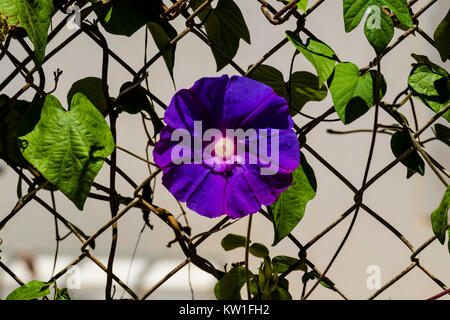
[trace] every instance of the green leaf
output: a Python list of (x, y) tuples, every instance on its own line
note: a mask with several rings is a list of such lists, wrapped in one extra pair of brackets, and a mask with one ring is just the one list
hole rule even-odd
[[(376, 71), (371, 70), (360, 76), (358, 67), (352, 63), (340, 63), (335, 67), (335, 71), (329, 88), (333, 98), (334, 106), (339, 116), (344, 124), (349, 124), (367, 112), (375, 103), (374, 94), (376, 86)], [(380, 99), (385, 95), (386, 89), (386, 84), (383, 77), (382, 78), (380, 91)]]
[(294, 33), (290, 31), (286, 31), (286, 36), (297, 49), (297, 50), (303, 54), (308, 61), (313, 65), (317, 72), (319, 84), (320, 87), (322, 87), (323, 83), (330, 77), (334, 69), (335, 64), (338, 59), (335, 53), (329, 46), (324, 43), (314, 39), (310, 38), (307, 40), (306, 44), (303, 44), (300, 38)]
[[(205, 29), (208, 36), (214, 44), (224, 52), (231, 59), (235, 57), (239, 47), (239, 41), (241, 39), (250, 44), (250, 34), (242, 14), (239, 8), (233, 0), (220, 0), (214, 9), (209, 5), (200, 12), (198, 16), (204, 24)], [(213, 54), (215, 59), (218, 72), (230, 62), (220, 54), (216, 50), (212, 49)], [(202, 0), (191, 0), (191, 4), (194, 10), (201, 6), (204, 1)]]
[(67, 96), (68, 106), (72, 100), (73, 96), (77, 93), (81, 93), (85, 95), (89, 100), (102, 114), (106, 112), (108, 108), (107, 102), (104, 95), (102, 87), (102, 79), (94, 77), (86, 77), (88, 78), (81, 79), (73, 83), (71, 87)]
[(113, 152), (115, 143), (108, 125), (102, 115), (82, 93), (76, 93), (72, 99), (70, 111), (65, 111), (56, 97), (47, 94), (40, 119), (34, 130), (24, 136), (20, 137), (22, 141), (22, 154), (48, 181), (60, 190), (76, 205), (78, 209), (82, 210), (92, 184), (95, 178), (103, 164), (105, 158)]
[(317, 185), (314, 173), (312, 169), (307, 162), (305, 156), (301, 152), (300, 159), (300, 165), (293, 173), (293, 183), (289, 188), (282, 192), (276, 202), (269, 207), (275, 232), (273, 246), (277, 244), (289, 234), (293, 230), (303, 217), (307, 203), (315, 197)]
[(240, 235), (232, 234), (228, 234), (222, 239), (221, 244), (224, 249), (224, 250), (228, 251), (241, 247), (245, 247), (246, 243), (246, 237)]
[[(241, 300), (240, 291), (244, 285), (246, 281), (245, 276), (245, 267), (237, 266), (232, 269), (223, 276), (216, 284), (214, 290), (215, 295), (218, 300)], [(249, 272), (250, 276), (252, 274)]]
[(47, 34), (51, 19), (54, 12), (53, 1), (51, 0), (0, 0), (0, 11), (3, 11), (8, 16), (16, 17), (18, 19), (14, 21), (8, 21), (8, 23), (18, 23), (18, 27), (21, 27), (25, 29), (30, 39), (34, 46), (35, 52), (35, 58), (36, 66), (40, 67), (44, 60), (47, 43)]
[(413, 28), (413, 23), (407, 3), (407, 0), (344, 0), (343, 4), (344, 10), (344, 18), (345, 28), (346, 32), (350, 32), (358, 26), (361, 20), (369, 7), (373, 6), (382, 7), (386, 7), (390, 9), (395, 15), (402, 24), (409, 28)]
[[(335, 289), (334, 290), (335, 285), (333, 281), (332, 281), (326, 277), (324, 277), (320, 282), (320, 284), (326, 288), (327, 288), (334, 291)], [(314, 270), (310, 272), (311, 276), (318, 280), (319, 278), (320, 280), (320, 275), (315, 271)]]
[[(154, 137), (158, 134), (164, 126), (164, 125), (155, 111), (153, 106), (150, 102), (146, 94), (146, 90), (141, 86), (137, 86), (137, 87), (123, 94), (119, 97), (117, 102), (123, 110), (131, 114), (135, 114), (141, 111), (147, 112), (151, 119), (154, 129)], [(133, 86), (133, 82), (126, 82), (121, 86), (120, 91), (121, 92), (125, 91), (129, 87)]]
[(29, 102), (18, 100), (12, 103), (7, 95), (0, 95), (0, 157), (14, 162), (14, 163), (22, 166), (26, 164), (21, 154), (18, 142), (19, 132), (19, 127), (22, 115), (29, 106)]
[[(290, 267), (299, 261), (299, 259), (287, 256), (277, 256), (272, 259), (272, 262), (274, 269), (278, 269), (278, 273), (283, 273), (287, 271)], [(306, 272), (306, 265), (303, 263), (295, 268), (294, 270), (297, 270)]]
[(9, 294), (6, 298), (6, 300), (31, 300), (41, 298), (49, 294), (50, 294), (49, 286), (53, 283), (46, 283), (34, 280), (16, 289)]
[(443, 142), (449, 146), (450, 146), (450, 128), (447, 127), (441, 124), (436, 124), (434, 128), (434, 131), (436, 138)]
[(435, 46), (439, 52), (440, 55), (443, 62), (450, 58), (450, 8), (446, 15), (435, 31), (434, 36)]
[(432, 212), (431, 217), (432, 228), (434, 233), (439, 241), (440, 241), (443, 245), (445, 241), (446, 231), (448, 223), (448, 212), (450, 204), (450, 186), (448, 186), (445, 192), (440, 204), (438, 208)]
[[(308, 3), (308, 0), (300, 0), (297, 4), (298, 9), (304, 11), (302, 12), (306, 12), (307, 7)], [(278, 1), (282, 2), (280, 1), (290, 2), (293, 0), (278, 0)]]
[[(408, 85), (412, 92), (413, 96), (437, 113), (447, 106), (450, 102), (450, 89), (449, 91), (450, 76), (448, 72), (438, 65), (432, 62), (425, 56), (412, 54), (413, 58), (418, 62), (412, 65), (413, 67), (408, 79)], [(443, 118), (450, 122), (450, 110), (441, 115)]]
[[(300, 111), (307, 102), (314, 101), (322, 101), (327, 96), (328, 90), (324, 85), (321, 89), (318, 83), (318, 78), (314, 74), (304, 71), (292, 73), (290, 81), (286, 84), (288, 93), (286, 98), (289, 103), (291, 115), (294, 115)], [(291, 95), (289, 98), (289, 85), (291, 90)]]
[[(393, 153), (396, 158), (400, 157), (406, 151), (413, 146), (408, 131), (402, 130), (403, 131), (398, 131), (392, 136), (391, 141), (391, 149)], [(425, 166), (424, 162), (420, 156), (417, 151), (413, 151), (407, 158), (400, 162), (407, 167), (411, 172), (409, 174), (410, 177), (412, 172), (417, 173), (423, 176), (425, 173)]]
[(269, 251), (267, 248), (267, 247), (260, 243), (253, 243), (249, 248), (249, 253), (250, 253), (256, 257), (263, 258), (269, 255)]
[(68, 289), (66, 288), (58, 289), (57, 287), (55, 290), (55, 295), (54, 300), (71, 300), (71, 298), (68, 292)]
[(135, 0), (131, 1), (127, 0), (113, 0), (95, 10), (101, 24), (107, 32), (118, 35), (130, 36), (151, 21), (161, 21), (160, 16), (164, 11), (160, 0)]
[(366, 20), (364, 28), (364, 32), (369, 42), (374, 49), (377, 55), (380, 55), (386, 48), (388, 46), (394, 35), (394, 24), (391, 18), (387, 15), (381, 10), (371, 10)]
[[(158, 22), (148, 22), (147, 26), (153, 38), (158, 49), (161, 50), (167, 46), (170, 42), (173, 39), (177, 36), (177, 32), (168, 22), (164, 21), (160, 21)], [(163, 58), (171, 76), (172, 80), (174, 80), (173, 74), (173, 70), (175, 61), (175, 57), (176, 45), (172, 45), (163, 55)]]
[[(321, 101), (327, 96), (327, 88), (325, 87), (319, 88), (318, 82), (318, 78), (314, 75), (308, 72), (296, 72), (292, 74), (290, 82), (284, 82), (282, 73), (273, 67), (266, 65), (260, 65), (251, 73), (250, 77), (271, 87), (277, 95), (285, 98), (289, 102), (291, 116), (299, 112), (307, 102), (314, 101)], [(291, 94), (289, 97), (289, 84), (291, 87)]]

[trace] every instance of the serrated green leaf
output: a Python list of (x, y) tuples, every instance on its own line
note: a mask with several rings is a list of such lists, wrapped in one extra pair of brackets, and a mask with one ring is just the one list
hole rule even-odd
[(20, 137), (22, 145), (22, 154), (48, 181), (60, 190), (81, 210), (90, 191), (91, 186), (103, 163), (105, 158), (111, 154), (114, 149), (115, 143), (108, 125), (102, 115), (88, 99), (82, 93), (76, 93), (72, 99), (70, 111), (65, 111), (56, 97), (47, 94), (41, 116), (41, 118), (33, 131), (24, 136)]
[(344, 20), (346, 33), (351, 31), (358, 26), (361, 20), (369, 7), (373, 6), (382, 7), (386, 7), (390, 9), (395, 15), (402, 24), (409, 28), (413, 28), (413, 23), (407, 3), (407, 0), (343, 0), (344, 14)]
[[(299, 259), (287, 256), (277, 256), (272, 259), (272, 263), (274, 267), (278, 269), (278, 273), (282, 273), (286, 272), (289, 268), (299, 261)], [(294, 270), (303, 271), (307, 272), (306, 271), (307, 266), (303, 263), (296, 267)]]
[(437, 139), (443, 142), (449, 146), (450, 146), (450, 128), (447, 127), (441, 124), (436, 124), (434, 128), (434, 132)]
[[(155, 111), (153, 106), (150, 102), (143, 87), (137, 85), (137, 87), (123, 94), (119, 97), (117, 102), (123, 110), (131, 114), (135, 114), (141, 111), (147, 112), (152, 122), (154, 129), (154, 137), (158, 134), (164, 126), (164, 125)], [(133, 86), (133, 82), (126, 82), (120, 87), (120, 92), (124, 92), (129, 87)]]
[(41, 298), (49, 294), (50, 294), (49, 286), (53, 283), (47, 283), (33, 280), (11, 292), (6, 298), (6, 300), (31, 300)]
[(441, 244), (444, 244), (446, 235), (446, 231), (448, 223), (448, 212), (450, 204), (450, 186), (448, 186), (445, 192), (440, 204), (438, 208), (432, 212), (431, 217), (432, 228), (434, 233)]
[(251, 73), (250, 77), (255, 80), (259, 81), (271, 87), (277, 95), (285, 98), (289, 102), (291, 116), (299, 112), (307, 102), (314, 101), (322, 101), (327, 95), (327, 88), (325, 87), (319, 88), (318, 82), (318, 78), (314, 75), (308, 72), (302, 71), (293, 73), (291, 77), (291, 95), (289, 95), (289, 82), (284, 82), (282, 73), (273, 67), (266, 65), (260, 65)]
[(108, 108), (108, 105), (106, 101), (102, 86), (102, 79), (94, 77), (86, 77), (88, 78), (81, 79), (73, 83), (71, 87), (67, 96), (67, 101), (69, 106), (72, 100), (73, 96), (77, 93), (81, 93), (85, 95), (89, 100), (102, 114), (106, 112)]
[(224, 250), (228, 251), (241, 247), (245, 247), (246, 243), (246, 237), (240, 235), (232, 234), (228, 234), (222, 239), (221, 244), (224, 249)]
[(313, 65), (317, 72), (319, 82), (319, 86), (322, 87), (323, 83), (330, 77), (334, 69), (335, 64), (338, 59), (335, 53), (329, 46), (324, 43), (314, 39), (310, 38), (306, 41), (306, 44), (303, 44), (300, 38), (294, 33), (290, 31), (286, 31), (286, 36), (291, 42), (305, 57), (309, 62)]
[(381, 10), (371, 10), (366, 20), (364, 27), (364, 32), (369, 42), (374, 49), (377, 55), (380, 55), (386, 48), (388, 46), (394, 35), (394, 24), (391, 18), (387, 15)]
[[(219, 48), (230, 58), (234, 58), (238, 50), (240, 39), (241, 39), (250, 44), (250, 34), (242, 14), (239, 8), (233, 0), (219, 0), (217, 5), (214, 9), (209, 5), (199, 13), (199, 17), (204, 24), (205, 29), (208, 36), (215, 45)], [(216, 50), (212, 49), (213, 54), (215, 59), (218, 72), (230, 62), (220, 54)], [(191, 0), (191, 5), (195, 11), (205, 1), (201, 0)]]
[(438, 26), (434, 33), (434, 37), (435, 45), (440, 55), (443, 62), (450, 58), (450, 8), (446, 16)]
[(38, 68), (40, 67), (44, 60), (47, 43), (47, 34), (54, 11), (53, 2), (52, 0), (0, 0), (0, 11), (4, 11), (5, 14), (9, 16), (16, 17), (16, 21), (9, 20), (8, 23), (18, 23), (18, 27), (24, 28), (34, 46), (35, 52), (35, 61)]
[[(376, 71), (371, 70), (360, 76), (358, 67), (352, 63), (340, 63), (335, 68), (334, 76), (332, 78), (331, 84), (329, 87), (333, 100), (336, 111), (344, 124), (349, 124), (367, 112), (375, 103), (374, 94), (376, 86)], [(386, 91), (386, 83), (382, 77), (380, 92), (380, 99), (383, 97)]]
[(312, 169), (307, 162), (305, 156), (301, 152), (300, 159), (300, 164), (298, 168), (293, 171), (293, 181), (291, 186), (282, 192), (276, 202), (269, 207), (274, 228), (274, 239), (273, 246), (277, 244), (288, 235), (293, 230), (303, 217), (305, 212), (307, 203), (315, 197), (317, 185), (314, 173)]
[(253, 243), (249, 248), (249, 253), (256, 257), (263, 258), (269, 255), (269, 251), (267, 247), (260, 243)]
[[(223, 276), (215, 285), (214, 290), (215, 295), (218, 300), (241, 300), (240, 292), (246, 281), (245, 276), (245, 267), (237, 266), (232, 269)], [(250, 270), (249, 272), (250, 276), (251, 274)]]
[[(148, 22), (147, 26), (153, 38), (158, 49), (161, 50), (167, 46), (170, 42), (173, 39), (177, 36), (177, 32), (172, 26), (172, 25), (165, 21), (160, 21), (156, 22)], [(175, 58), (176, 44), (168, 49), (163, 55), (163, 58), (170, 74), (172, 80), (174, 80), (173, 73), (174, 66), (175, 62)]]
[[(409, 134), (406, 130), (401, 130), (403, 131), (398, 131), (392, 136), (391, 141), (391, 149), (395, 157), (399, 157), (410, 148), (413, 146)], [(407, 167), (411, 171), (413, 171), (408, 174), (410, 177), (412, 172), (417, 173), (423, 176), (425, 173), (425, 164), (420, 156), (417, 151), (413, 151), (407, 158), (400, 162)]]

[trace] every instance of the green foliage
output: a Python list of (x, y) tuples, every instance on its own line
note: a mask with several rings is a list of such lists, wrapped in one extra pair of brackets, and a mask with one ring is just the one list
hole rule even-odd
[[(443, 197), (439, 206), (439, 207), (432, 212), (431, 217), (432, 228), (434, 233), (439, 241), (444, 245), (445, 240), (446, 232), (448, 224), (448, 212), (450, 204), (450, 187), (447, 187)], [(450, 251), (450, 244), (449, 246), (449, 253)]]
[(269, 251), (267, 248), (267, 247), (260, 243), (253, 243), (249, 248), (249, 253), (250, 253), (256, 257), (263, 258), (268, 256), (269, 255)]
[(106, 112), (108, 108), (108, 106), (103, 90), (102, 83), (102, 79), (94, 77), (86, 77), (88, 78), (81, 79), (73, 83), (71, 87), (67, 96), (67, 102), (69, 106), (74, 96), (77, 93), (81, 93), (87, 97), (102, 114)]
[[(164, 21), (152, 21), (147, 23), (147, 27), (151, 34), (153, 38), (158, 49), (162, 50), (168, 46), (171, 40), (172, 40), (177, 36), (177, 32), (168, 22)], [(176, 45), (173, 45), (163, 54), (163, 58), (173, 81), (173, 72), (175, 61), (175, 57)]]
[(36, 66), (40, 67), (44, 60), (46, 45), (47, 47), (47, 32), (50, 25), (51, 18), (54, 12), (53, 1), (51, 0), (0, 0), (0, 10), (10, 17), (7, 23), (16, 25), (26, 30), (27, 34), (34, 46), (35, 50), (35, 58)]
[(361, 20), (369, 7), (373, 6), (382, 7), (386, 7), (390, 9), (395, 15), (400, 22), (408, 28), (412, 28), (413, 24), (412, 20), (407, 3), (407, 0), (343, 0), (344, 14), (344, 18), (345, 28), (346, 32), (350, 32), (358, 26)]
[(35, 125), (39, 120), (43, 104), (43, 99), (36, 97), (31, 103), (23, 100), (17, 100), (13, 102), (5, 95), (0, 95), (0, 158), (10, 161), (14, 164), (22, 167), (26, 167), (27, 163), (23, 157), (20, 150), (18, 137), (26, 134), (33, 129)]
[(325, 87), (320, 88), (318, 82), (318, 78), (314, 75), (308, 72), (302, 71), (293, 73), (291, 76), (290, 81), (284, 82), (282, 73), (273, 67), (266, 65), (260, 65), (251, 73), (250, 77), (271, 87), (279, 96), (283, 97), (288, 101), (290, 108), (290, 112), (293, 116), (300, 111), (307, 102), (314, 101), (322, 101), (327, 95), (327, 88)]
[(391, 18), (387, 15), (381, 10), (372, 10), (368, 16), (366, 22), (364, 26), (364, 32), (369, 42), (374, 49), (377, 55), (380, 55), (385, 49), (388, 46), (394, 35), (394, 24)]
[(9, 294), (6, 298), (6, 300), (32, 300), (36, 299), (41, 298), (51, 293), (49, 287), (54, 283), (47, 283), (34, 280), (16, 289)]
[[(418, 62), (411, 65), (413, 67), (408, 79), (408, 84), (414, 97), (418, 99), (435, 112), (439, 112), (450, 103), (450, 76), (448, 72), (438, 65), (432, 62), (425, 56), (413, 54), (411, 56)], [(450, 122), (450, 110), (441, 115), (443, 118)]]
[[(297, 4), (298, 9), (304, 12), (306, 12), (307, 7), (308, 3), (308, 0), (300, 0)], [(280, 1), (290, 2), (293, 0), (277, 0)]]
[(241, 296), (240, 292), (246, 281), (245, 278), (245, 268), (240, 266), (236, 266), (224, 275), (216, 284), (214, 288), (215, 297), (219, 300), (241, 300)]
[(54, 300), (71, 300), (71, 298), (68, 292), (68, 289), (66, 288), (58, 289), (60, 288), (55, 288), (55, 291)]
[[(366, 113), (375, 103), (374, 94), (376, 86), (376, 71), (372, 70), (360, 75), (358, 67), (352, 63), (340, 63), (335, 68), (334, 76), (332, 78), (331, 85), (329, 85), (330, 90), (336, 111), (344, 124), (348, 124), (354, 121)], [(386, 84), (382, 76), (380, 90), (380, 99), (383, 97), (386, 91)]]
[[(204, 25), (207, 34), (211, 41), (230, 58), (234, 58), (238, 50), (240, 39), (241, 39), (250, 44), (250, 34), (242, 14), (239, 8), (233, 0), (219, 0), (217, 6), (213, 9), (210, 4), (203, 10), (199, 13), (199, 17)], [(228, 65), (229, 61), (220, 54), (216, 50), (212, 49), (213, 54), (215, 59), (218, 71)], [(191, 0), (191, 4), (194, 10), (201, 6), (204, 1), (202, 0)]]
[[(409, 132), (405, 129), (401, 131), (397, 131), (392, 137), (391, 140), (391, 149), (395, 157), (399, 157), (405, 152), (413, 146)], [(414, 150), (410, 155), (400, 162), (408, 168), (408, 179), (413, 173), (418, 173), (423, 176), (425, 173), (425, 165), (423, 160), (420, 156), (417, 151)]]
[[(126, 92), (119, 97), (117, 102), (123, 110), (131, 114), (135, 114), (141, 111), (147, 112), (152, 122), (154, 129), (154, 137), (158, 134), (164, 126), (164, 125), (155, 111), (153, 106), (150, 102), (146, 94), (146, 91), (143, 87), (139, 86), (133, 88), (133, 82), (126, 82), (120, 87), (120, 92)], [(129, 88), (132, 88), (128, 91), (124, 91)]]
[(439, 52), (440, 55), (443, 62), (450, 58), (450, 8), (446, 16), (438, 26), (434, 33), (435, 46)]
[(159, 0), (135, 0), (131, 1), (125, 0), (113, 0), (104, 5), (99, 7), (96, 11), (99, 21), (107, 32), (118, 35), (130, 36), (151, 21), (160, 21), (160, 14), (163, 13), (163, 9)]
[(109, 127), (101, 114), (89, 100), (82, 93), (78, 93), (73, 96), (69, 112), (64, 110), (56, 97), (50, 95), (46, 97), (40, 120), (32, 131), (26, 135), (20, 137), (22, 145), (22, 154), (46, 179), (60, 190), (81, 210), (89, 193), (93, 181), (102, 166), (104, 158), (112, 153), (115, 144)]
[(329, 46), (324, 43), (314, 39), (309, 38), (304, 45), (301, 40), (297, 35), (290, 31), (286, 32), (287, 37), (291, 42), (305, 57), (313, 65), (316, 70), (318, 75), (319, 87), (322, 87), (322, 85), (331, 75), (334, 70), (335, 64), (338, 59), (335, 53)]
[(224, 249), (224, 250), (228, 251), (241, 247), (245, 247), (246, 243), (246, 237), (240, 235), (232, 234), (228, 234), (222, 239), (221, 244)]
[(273, 245), (275, 245), (287, 236), (293, 230), (303, 217), (305, 212), (307, 203), (315, 197), (317, 185), (314, 173), (312, 169), (307, 162), (305, 156), (301, 153), (299, 166), (293, 173), (293, 183), (289, 188), (282, 192), (276, 202), (269, 207), (269, 211), (274, 227), (275, 236), (274, 237)]
[(450, 128), (447, 127), (441, 124), (436, 124), (434, 127), (434, 131), (436, 138), (444, 143), (448, 146), (450, 146)]
[[(297, 263), (298, 263), (299, 259), (287, 256), (277, 256), (272, 259), (272, 263), (274, 267), (278, 270), (278, 273), (283, 273), (287, 271), (290, 267)], [(293, 270), (299, 271), (303, 271), (306, 272), (307, 268), (305, 264), (304, 263), (299, 265)]]

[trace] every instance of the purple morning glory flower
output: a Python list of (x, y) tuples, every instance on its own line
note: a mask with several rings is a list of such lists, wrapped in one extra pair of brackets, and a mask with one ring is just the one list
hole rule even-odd
[(197, 81), (192, 88), (177, 91), (165, 113), (164, 119), (167, 126), (160, 132), (160, 139), (153, 151), (155, 163), (162, 168), (163, 175), (162, 180), (164, 186), (181, 202), (186, 202), (190, 209), (202, 215), (212, 218), (225, 214), (235, 219), (256, 212), (264, 205), (269, 205), (276, 201), (280, 193), (292, 184), (292, 171), (298, 167), (300, 158), (299, 144), (296, 136), (286, 100), (275, 94), (272, 88), (250, 78), (224, 75), (216, 78), (203, 78)]

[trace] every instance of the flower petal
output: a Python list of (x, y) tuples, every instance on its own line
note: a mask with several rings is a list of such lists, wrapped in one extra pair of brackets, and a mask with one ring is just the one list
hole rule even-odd
[(292, 127), (292, 121), (289, 115), (288, 106), (286, 100), (276, 95), (271, 87), (249, 78), (234, 76), (229, 80), (225, 97), (223, 109), (223, 121), (227, 126), (227, 128), (273, 128), (286, 129)]
[(242, 166), (235, 166), (231, 177), (228, 177), (225, 193), (225, 213), (232, 218), (238, 218), (257, 212), (261, 207), (261, 205), (253, 191), (250, 187), (245, 177), (244, 171)]
[(173, 166), (163, 169), (163, 173), (162, 182), (165, 187), (174, 195), (177, 200), (184, 202), (188, 199), (199, 186), (206, 177), (211, 170), (200, 164), (180, 164), (182, 165)]
[(291, 184), (293, 179), (291, 172), (281, 171), (274, 175), (261, 175), (261, 168), (256, 165), (244, 165), (245, 177), (257, 198), (263, 205), (269, 205), (275, 202), (278, 198), (282, 191), (288, 188)]
[(187, 201), (188, 208), (204, 216), (212, 218), (220, 216), (224, 214), (224, 200), (226, 184), (226, 179), (222, 175), (210, 172), (191, 195)]
[(203, 78), (197, 81), (191, 89), (184, 89), (177, 92), (173, 98), (165, 113), (164, 120), (168, 125), (174, 128), (185, 128), (192, 132), (194, 127), (194, 121), (202, 121), (203, 128), (209, 128), (216, 127), (218, 123), (221, 123), (222, 112), (225, 90), (229, 79), (227, 75), (217, 78)]

